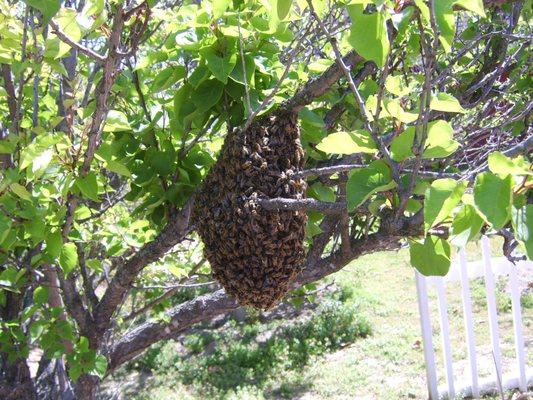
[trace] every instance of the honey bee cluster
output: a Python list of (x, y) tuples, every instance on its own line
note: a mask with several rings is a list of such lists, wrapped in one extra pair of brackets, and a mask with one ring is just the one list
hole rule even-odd
[(277, 112), (257, 120), (246, 130), (235, 130), (227, 135), (218, 160), (208, 174), (196, 198), (193, 220), (204, 243), (204, 252), (211, 265), (214, 277), (241, 304), (263, 309), (270, 308), (285, 295), (299, 272), (305, 255), (303, 243), (307, 218), (304, 211), (266, 211), (257, 204), (258, 199), (282, 197), (301, 200), (305, 195), (305, 182), (294, 174), (303, 167), (303, 152), (300, 141), (296, 114)]

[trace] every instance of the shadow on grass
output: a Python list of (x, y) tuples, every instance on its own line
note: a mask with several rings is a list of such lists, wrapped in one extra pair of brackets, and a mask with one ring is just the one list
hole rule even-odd
[(310, 385), (303, 380), (301, 370), (316, 356), (339, 349), (371, 333), (370, 324), (353, 304), (349, 305), (337, 300), (326, 300), (310, 315), (302, 319), (272, 326), (256, 323), (246, 325), (232, 322), (231, 326), (219, 332), (204, 334), (194, 334), (188, 337), (184, 344), (190, 352), (188, 357), (176, 354), (174, 343), (169, 342), (145, 357), (144, 368), (148, 367), (156, 377), (165, 379), (178, 380), (183, 384), (193, 388), (203, 398), (225, 398), (234, 393), (249, 389), (262, 398), (292, 398), (308, 389)]

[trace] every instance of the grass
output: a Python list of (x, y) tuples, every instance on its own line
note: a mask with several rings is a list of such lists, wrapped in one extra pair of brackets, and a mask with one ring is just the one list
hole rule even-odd
[[(314, 312), (289, 324), (277, 322), (266, 324), (256, 323), (241, 324), (233, 321), (221, 331), (189, 335), (184, 342), (187, 356), (176, 350), (176, 343), (169, 341), (149, 351), (137, 364), (135, 368), (154, 372), (155, 376), (152, 382), (156, 392), (161, 391), (161, 384), (179, 380), (180, 385), (189, 387), (200, 398), (230, 398), (242, 392), (249, 398), (251, 392), (262, 391), (272, 396), (291, 398), (295, 388), (299, 388), (299, 377), (292, 373), (308, 365), (318, 357), (325, 353), (334, 351), (370, 334), (370, 325), (353, 304), (348, 305), (337, 299), (331, 298), (323, 301)], [(136, 395), (137, 399), (154, 399), (153, 390)], [(277, 383), (279, 375), (293, 376), (294, 380)], [(203, 354), (204, 349), (209, 348), (211, 343), (217, 343), (209, 354)], [(338, 297), (346, 298), (346, 293), (341, 292)]]
[[(176, 343), (170, 341), (151, 351), (136, 366), (137, 370), (151, 371), (153, 375), (142, 384), (143, 389), (128, 397), (139, 400), (206, 399), (340, 399), (426, 399), (425, 372), (415, 286), (407, 249), (395, 253), (378, 253), (360, 258), (327, 280), (334, 281), (338, 289), (321, 302), (318, 308), (295, 321), (262, 324), (257, 321), (250, 324), (232, 323), (216, 333), (190, 335), (184, 343), (186, 358), (176, 350)], [(490, 351), (490, 338), (486, 314), (484, 286), (481, 280), (471, 282), (476, 338), (478, 346), (478, 367), (482, 376), (489, 376), (493, 369)], [(467, 375), (466, 352), (459, 284), (449, 283), (447, 288), (455, 373), (457, 379)], [(505, 282), (498, 285), (497, 299), (504, 366), (505, 373), (514, 361), (512, 318), (509, 297), (504, 290)], [(522, 297), (523, 317), (526, 342), (533, 338), (533, 300), (530, 295)], [(430, 290), (431, 310), (439, 372), (443, 371), (435, 292)], [(469, 250), (470, 258), (480, 258), (474, 244)], [(207, 355), (202, 354), (213, 342), (217, 346)], [(533, 365), (533, 352), (529, 351), (527, 365)], [(440, 383), (444, 383), (444, 377), (439, 373)]]

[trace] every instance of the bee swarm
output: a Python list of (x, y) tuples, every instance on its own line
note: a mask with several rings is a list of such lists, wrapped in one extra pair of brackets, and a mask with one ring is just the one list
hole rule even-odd
[(229, 294), (235, 297), (241, 304), (263, 309), (269, 309), (285, 295), (299, 272), (305, 256), (303, 243), (307, 218), (304, 211), (266, 211), (257, 204), (257, 199), (282, 197), (283, 198), (300, 199), (305, 197), (305, 182), (293, 175), (303, 167), (303, 152), (300, 141), (296, 114), (277, 112), (257, 120), (246, 130), (233, 130), (226, 138), (218, 159), (207, 175), (196, 199), (193, 220), (204, 243), (204, 252), (211, 265), (213, 275)]

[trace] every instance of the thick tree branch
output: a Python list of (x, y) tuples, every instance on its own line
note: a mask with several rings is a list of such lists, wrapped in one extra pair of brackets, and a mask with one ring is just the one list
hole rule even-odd
[(7, 100), (10, 117), (13, 120), (15, 120), (17, 112), (17, 98), (12, 76), (11, 70), (10, 66), (6, 64), (2, 64), (1, 67), (2, 77), (7, 95)]
[[(138, 355), (155, 342), (169, 338), (197, 323), (207, 321), (216, 316), (238, 308), (239, 304), (221, 289), (213, 293), (200, 296), (192, 300), (182, 303), (166, 313), (170, 322), (149, 321), (142, 324), (128, 332), (110, 348), (107, 355), (109, 364), (108, 373)], [(368, 236), (357, 240), (352, 240), (350, 253), (338, 251), (325, 258), (316, 261), (309, 254), (303, 270), (295, 284), (295, 288), (322, 278), (340, 270), (350, 262), (360, 256), (378, 251), (400, 249), (402, 239), (407, 236), (419, 235), (422, 221), (419, 214), (413, 217), (396, 222), (383, 224), (386, 228)]]
[[(296, 112), (317, 98), (323, 95), (343, 76), (343, 72), (339, 64), (335, 63), (319, 76), (311, 80), (292, 97), (281, 105), (282, 108)], [(342, 58), (345, 66), (352, 68), (360, 63), (364, 61), (364, 59), (354, 51), (352, 51)]]
[[(320, 176), (330, 176), (342, 172), (350, 171), (356, 169), (365, 168), (369, 166), (365, 164), (357, 164), (343, 164), (321, 167), (307, 169), (295, 174), (296, 177), (306, 178)], [(419, 171), (418, 175), (423, 177), (432, 178), (445, 178), (459, 179), (462, 175), (457, 173), (452, 173), (429, 171)], [(412, 173), (412, 170), (407, 168), (401, 168), (400, 170), (405, 173)], [(523, 147), (521, 143), (520, 148)], [(530, 146), (533, 146), (533, 142)]]
[(145, 245), (122, 266), (118, 268), (105, 293), (95, 310), (96, 329), (102, 334), (108, 327), (109, 321), (116, 310), (128, 293), (139, 272), (145, 267), (151, 263), (156, 261), (177, 244), (182, 241), (186, 234), (190, 232), (189, 219), (192, 208), (193, 201), (192, 197), (178, 215), (170, 220), (170, 221), (155, 239)]
[(311, 198), (301, 199), (277, 198), (272, 199), (258, 199), (257, 202), (263, 209), (270, 211), (317, 211), (326, 214), (339, 214), (346, 210), (346, 202), (323, 202)]

